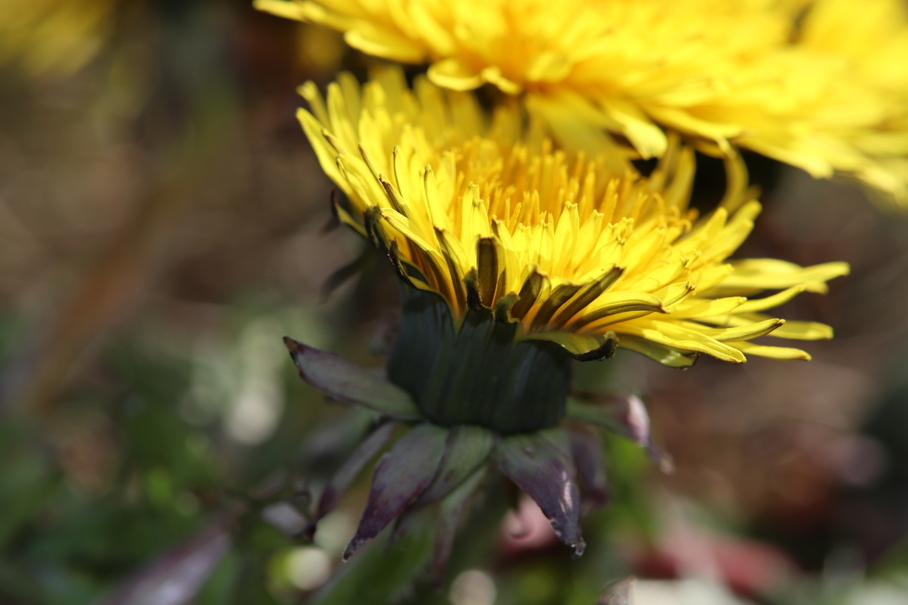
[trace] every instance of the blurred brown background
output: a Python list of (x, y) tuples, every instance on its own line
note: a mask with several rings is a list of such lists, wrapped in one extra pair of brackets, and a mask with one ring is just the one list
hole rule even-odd
[[(310, 78), (324, 86), (341, 67), (363, 75), (366, 63), (335, 34), (255, 12), (245, 0), (81, 1), (68, 8), (101, 14), (89, 29), (100, 45), (74, 67), (75, 49), (64, 47), (58, 58), (25, 39), (5, 50), (0, 69), (0, 290), (0, 603), (78, 603), (98, 599), (157, 553), (192, 534), (228, 499), (227, 488), (243, 490), (312, 453), (317, 423), (344, 414), (296, 381), (279, 339), (285, 332), (375, 366), (368, 344), (396, 305), (394, 277), (380, 257), (344, 229), (330, 229), (329, 188), (294, 117), (297, 85)], [(602, 553), (618, 543), (617, 555), (592, 555), (576, 585), (600, 585), (618, 574), (592, 563), (620, 559), (617, 568), (655, 578), (687, 577), (702, 571), (691, 558), (721, 560), (713, 580), (760, 602), (817, 602), (842, 585), (835, 597), (865, 603), (877, 577), (902, 577), (908, 519), (908, 348), (904, 343), (908, 317), (908, 219), (883, 212), (849, 181), (818, 182), (795, 170), (752, 156), (752, 176), (765, 189), (765, 212), (740, 255), (777, 257), (803, 264), (842, 260), (852, 263), (852, 276), (835, 281), (828, 296), (802, 295), (781, 312), (784, 317), (822, 321), (836, 328), (836, 340), (804, 345), (815, 359), (808, 363), (755, 360), (740, 368), (704, 359), (684, 373), (629, 356), (578, 370), (583, 379), (644, 394), (663, 444), (676, 458), (677, 474), (661, 478), (631, 455), (614, 451), (615, 505), (590, 523), (601, 530)], [(255, 592), (235, 602), (297, 602), (318, 584), (295, 583), (289, 561), (304, 548), (285, 537), (271, 537), (266, 549), (238, 546), (198, 602), (234, 602), (237, 577), (259, 578)], [(570, 602), (570, 593), (532, 589), (541, 561), (565, 555), (550, 549), (493, 565), (500, 603)], [(704, 157), (698, 178), (697, 203), (707, 208), (721, 190), (721, 165)], [(331, 274), (354, 261), (359, 271), (332, 293), (322, 291)], [(550, 585), (569, 586), (561, 566)], [(347, 516), (354, 519), (361, 501), (353, 500)]]

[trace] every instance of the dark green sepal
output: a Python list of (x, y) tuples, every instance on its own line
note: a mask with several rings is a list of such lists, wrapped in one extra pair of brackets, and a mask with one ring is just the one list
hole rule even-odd
[(570, 355), (559, 345), (546, 341), (517, 339), (520, 324), (496, 322), (491, 309), (469, 309), (459, 325), (455, 322), (447, 302), (436, 294), (404, 287), (400, 335), (388, 363), (389, 379), (411, 394), (426, 417), (440, 425), (474, 424), (504, 434), (527, 432), (554, 425), (564, 415), (570, 375)]

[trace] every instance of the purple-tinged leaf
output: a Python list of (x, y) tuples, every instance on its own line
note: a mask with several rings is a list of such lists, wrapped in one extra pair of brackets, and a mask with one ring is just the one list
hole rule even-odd
[(497, 438), (495, 434), (484, 428), (472, 425), (458, 425), (451, 429), (447, 440), (443, 457), (436, 476), (433, 482), (418, 499), (417, 506), (445, 497), (453, 489), (473, 474), (478, 467), (486, 462), (496, 442)]
[(410, 396), (406, 391), (333, 353), (320, 350), (303, 344), (288, 337), (284, 337), (284, 342), (288, 349), (301, 377), (312, 386), (334, 399), (367, 407), (375, 411), (400, 420), (418, 420), (423, 416)]
[(379, 534), (384, 527), (422, 494), (434, 479), (444, 452), (448, 434), (446, 429), (430, 424), (422, 424), (407, 433), (379, 460), (374, 473), (369, 498), (356, 533), (347, 545), (342, 560), (347, 560), (364, 544)]
[(583, 499), (598, 507), (604, 506), (609, 500), (603, 447), (598, 433), (585, 426), (576, 426), (569, 429), (570, 446), (580, 486), (583, 492)]
[(227, 527), (238, 517), (234, 511), (224, 515), (187, 540), (167, 552), (129, 579), (107, 598), (100, 605), (184, 605), (195, 597), (218, 563), (227, 552), (231, 542)]
[(649, 455), (658, 465), (662, 472), (669, 473), (673, 472), (674, 467), (670, 456), (662, 451), (655, 443), (650, 432), (650, 420), (644, 404), (639, 397), (632, 395), (623, 396), (608, 394), (584, 394), (583, 398), (594, 403), (582, 402), (570, 397), (567, 404), (567, 418), (599, 426), (633, 440), (646, 450)]
[(397, 517), (392, 540), (397, 540), (408, 531), (410, 517), (422, 507), (436, 500), (444, 498), (465, 481), (471, 478), (480, 467), (486, 463), (498, 438), (496, 434), (481, 427), (473, 425), (458, 425), (450, 429), (443, 456), (432, 484), (422, 493), (416, 501)]
[(503, 438), (493, 451), (492, 457), (502, 472), (532, 498), (550, 521), (557, 536), (565, 543), (574, 548), (575, 556), (581, 556), (585, 547), (579, 526), (580, 504), (579, 491), (573, 477), (573, 470), (567, 455), (546, 438), (538, 433), (516, 435)]
[(320, 498), (316, 515), (316, 521), (321, 519), (332, 510), (361, 471), (378, 453), (390, 440), (395, 430), (399, 425), (393, 422), (387, 422), (374, 430), (357, 448), (335, 473), (326, 486)]
[(461, 517), (469, 502), (471, 497), (480, 484), (486, 473), (486, 466), (480, 466), (475, 472), (462, 482), (441, 501), (439, 509), (439, 516), (436, 528), (436, 536), (432, 554), (431, 569), (432, 579), (436, 586), (440, 586), (451, 553)]
[(377, 428), (363, 440), (350, 456), (334, 474), (329, 481), (320, 497), (315, 516), (303, 529), (300, 533), (307, 536), (312, 536), (319, 521), (332, 511), (362, 470), (390, 440), (395, 430), (399, 425), (393, 422), (386, 422)]
[(636, 579), (633, 575), (626, 578), (613, 582), (604, 590), (597, 600), (596, 605), (633, 605), (634, 601), (634, 588)]

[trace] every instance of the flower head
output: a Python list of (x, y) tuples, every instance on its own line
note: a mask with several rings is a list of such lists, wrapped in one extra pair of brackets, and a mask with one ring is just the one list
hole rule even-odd
[[(802, 168), (820, 178), (837, 171), (852, 174), (904, 204), (908, 202), (908, 173), (904, 108), (908, 103), (908, 85), (902, 77), (881, 88), (872, 82), (876, 74), (899, 70), (908, 23), (896, 0), (873, 0), (869, 18), (864, 13), (868, 5), (849, 1), (711, 0), (565, 0), (555, 3), (536, 0), (394, 1), (257, 0), (256, 6), (283, 16), (320, 23), (345, 32), (347, 42), (366, 53), (406, 63), (430, 63), (429, 78), (437, 85), (463, 92), (488, 83), (508, 94), (522, 94), (530, 111), (541, 118), (561, 145), (590, 152), (622, 153), (609, 133), (626, 142), (642, 157), (660, 157), (669, 151), (670, 130), (682, 133), (717, 153), (730, 153), (732, 145), (748, 148)], [(849, 42), (863, 36), (873, 40), (866, 51)], [(798, 17), (806, 10), (806, 27), (802, 34)], [(855, 60), (855, 54), (873, 54), (872, 61)]]
[[(345, 553), (347, 558), (390, 523), (437, 501), (440, 513), (433, 560), (437, 578), (450, 552), (457, 521), (484, 480), (490, 462), (538, 503), (561, 539), (579, 555), (585, 548), (578, 521), (583, 502), (603, 503), (606, 498), (599, 437), (583, 424), (605, 427), (637, 442), (666, 468), (669, 461), (652, 442), (645, 408), (637, 397), (596, 396), (585, 402), (569, 396), (571, 356), (580, 360), (605, 359), (623, 346), (674, 367), (689, 367), (701, 352), (732, 362), (745, 362), (745, 353), (785, 359), (808, 357), (798, 349), (757, 345), (750, 341), (768, 335), (805, 339), (828, 338), (832, 330), (821, 324), (783, 321), (761, 314), (805, 290), (824, 291), (826, 281), (849, 270), (843, 262), (805, 268), (773, 259), (726, 261), (748, 235), (760, 207), (748, 192), (744, 167), (734, 156), (729, 162), (730, 186), (721, 207), (702, 219), (687, 205), (694, 171), (693, 152), (673, 137), (658, 167), (646, 178), (612, 155), (593, 155), (557, 148), (517, 102), (500, 103), (489, 115), (470, 92), (446, 91), (419, 77), (411, 90), (399, 70), (385, 69), (362, 88), (350, 74), (342, 74), (324, 99), (311, 82), (300, 89), (312, 108), (298, 115), (324, 169), (345, 195), (334, 203), (339, 218), (386, 251), (404, 282), (400, 333), (387, 365), (387, 379), (288, 338), (286, 343), (303, 379), (335, 399), (363, 405), (392, 420), (369, 436), (326, 488), (313, 518), (324, 516), (362, 466), (389, 442), (397, 424), (413, 425), (376, 464), (370, 496), (358, 528)], [(778, 293), (753, 299), (768, 289)]]
[[(555, 149), (533, 126), (526, 127), (518, 105), (501, 105), (488, 120), (471, 93), (445, 92), (423, 79), (410, 91), (397, 70), (387, 70), (361, 89), (349, 75), (330, 87), (326, 103), (311, 83), (302, 87), (314, 113), (300, 110), (300, 118), (326, 172), (344, 193), (349, 203), (337, 205), (341, 219), (385, 248), (404, 279), (416, 289), (439, 293), (460, 321), (470, 308), (487, 308), (499, 322), (516, 325), (516, 338), (553, 341), (580, 359), (602, 356), (620, 345), (676, 367), (689, 366), (700, 352), (731, 362), (744, 362), (746, 353), (782, 359), (808, 358), (802, 350), (753, 344), (751, 340), (768, 335), (805, 340), (831, 337), (831, 330), (822, 324), (784, 321), (762, 314), (805, 290), (823, 292), (827, 280), (848, 272), (844, 262), (805, 268), (774, 259), (727, 260), (749, 234), (760, 208), (741, 179), (729, 189), (723, 206), (702, 219), (687, 205), (694, 168), (692, 150), (674, 143), (649, 178), (599, 157)], [(771, 296), (752, 298), (766, 290), (780, 290)], [(733, 170), (744, 173), (739, 162)]]

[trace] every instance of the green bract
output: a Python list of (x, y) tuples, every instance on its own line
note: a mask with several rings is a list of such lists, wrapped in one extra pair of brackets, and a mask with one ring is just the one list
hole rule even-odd
[[(519, 324), (505, 321), (482, 306), (471, 307), (460, 321), (454, 318), (444, 298), (408, 286), (404, 287), (400, 335), (388, 363), (386, 380), (373, 371), (361, 368), (335, 354), (315, 349), (289, 338), (284, 338), (302, 378), (334, 400), (361, 405), (377, 413), (379, 423), (324, 488), (307, 533), (333, 508), (364, 467), (390, 445), (375, 466), (369, 498), (357, 530), (344, 552), (345, 561), (397, 518), (397, 532), (405, 531), (408, 515), (437, 503), (438, 520), (432, 557), (433, 576), (439, 582), (450, 553), (460, 518), (485, 484), (489, 463), (535, 500), (561, 540), (579, 556), (585, 548), (579, 522), (583, 502), (599, 506), (608, 500), (599, 428), (605, 428), (637, 442), (668, 467), (668, 461), (651, 441), (647, 413), (641, 401), (633, 396), (582, 394), (568, 396), (572, 355), (558, 344), (521, 334)], [(615, 350), (606, 342), (602, 350), (607, 356)]]
[(570, 377), (570, 354), (552, 342), (519, 339), (519, 323), (496, 322), (491, 311), (481, 307), (470, 309), (462, 320), (456, 322), (447, 303), (435, 294), (404, 287), (400, 335), (388, 363), (389, 379), (409, 393), (427, 419), (444, 426), (463, 424), (479, 425), (502, 434), (524, 433), (554, 425), (564, 416)]

